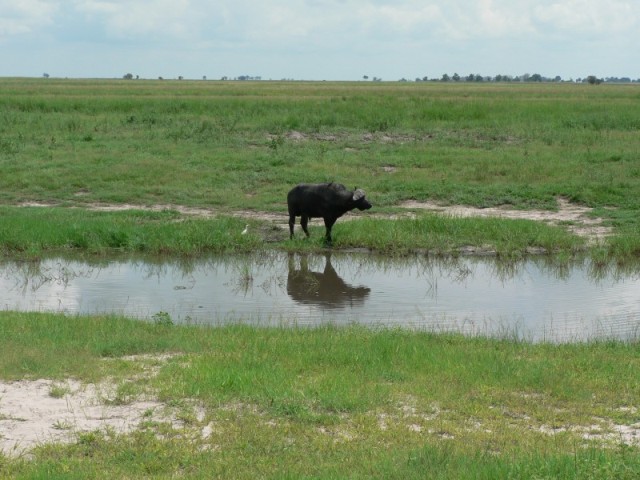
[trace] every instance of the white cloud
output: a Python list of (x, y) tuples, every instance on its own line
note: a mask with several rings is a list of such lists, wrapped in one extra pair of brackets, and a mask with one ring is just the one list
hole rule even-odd
[[(445, 2), (437, 0), (267, 0), (260, 2), (242, 0), (0, 0), (0, 41), (11, 46), (0, 52), (0, 74), (15, 74), (20, 65), (35, 63), (28, 71), (52, 70), (70, 65), (100, 66), (101, 71), (92, 74), (118, 73), (135, 69), (150, 76), (166, 75), (169, 68), (181, 75), (235, 75), (254, 73), (267, 78), (360, 78), (365, 73), (389, 79), (466, 71), (519, 74), (530, 71), (567, 77), (587, 74), (639, 76), (640, 53), (629, 45), (640, 29), (640, 9), (635, 7), (637, 0), (453, 0)], [(207, 65), (215, 65), (215, 73), (208, 69)], [(68, 58), (71, 51), (78, 57)]]
[(417, 32), (429, 35), (429, 31), (422, 30), (442, 20), (442, 12), (438, 6), (426, 4), (416, 5), (410, 3), (408, 4), (396, 4), (382, 5), (364, 4), (357, 12), (355, 18), (361, 21), (369, 27), (370, 33), (375, 33), (377, 29), (388, 30), (396, 34), (401, 38), (406, 35), (410, 35)]
[(576, 35), (583, 33), (619, 35), (620, 34), (636, 35), (640, 17), (637, 3), (634, 7), (631, 2), (612, 0), (606, 2), (587, 0), (568, 0), (560, 2), (553, 2), (549, 4), (536, 6), (533, 10), (533, 17), (553, 30), (570, 32)]
[(477, 20), (478, 28), (478, 33), (475, 35), (488, 35), (492, 37), (496, 37), (518, 35), (533, 33), (533, 29), (528, 15), (524, 15), (516, 3), (497, 4), (492, 0), (481, 0), (478, 4)]
[(127, 1), (117, 0), (83, 0), (76, 4), (77, 12), (83, 15), (84, 20), (103, 25), (107, 35), (118, 39), (129, 38), (135, 39), (147, 36), (168, 36), (184, 38), (189, 36), (192, 30), (192, 24), (197, 18), (197, 14), (191, 9), (189, 0), (131, 0)]
[(29, 32), (53, 22), (88, 23), (102, 28), (102, 33), (114, 39), (167, 38), (206, 42), (232, 40), (240, 42), (317, 42), (323, 40), (330, 44), (338, 39), (355, 41), (383, 39), (393, 43), (416, 38), (460, 41), (485, 38), (517, 37), (554, 32), (567, 35), (585, 33), (599, 34), (632, 33), (639, 27), (640, 14), (630, 0), (612, 0), (606, 3), (599, 0), (452, 0), (448, 2), (411, 0), (390, 1), (362, 0), (308, 0), (304, 2), (273, 0), (263, 2), (220, 0), (212, 2), (201, 0), (76, 0), (64, 5), (65, 18), (53, 16), (61, 11), (60, 2), (53, 0), (0, 0), (0, 34), (8, 35)]
[(29, 34), (52, 23), (54, 15), (58, 9), (57, 2), (53, 2), (44, 0), (0, 0), (0, 39), (9, 36)]

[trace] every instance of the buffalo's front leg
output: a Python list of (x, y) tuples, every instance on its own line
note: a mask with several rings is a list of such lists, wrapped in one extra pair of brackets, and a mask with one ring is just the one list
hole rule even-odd
[(326, 243), (330, 245), (332, 243), (331, 232), (332, 228), (335, 223), (337, 219), (332, 217), (325, 217), (324, 220), (325, 225), (326, 229)]
[(310, 235), (307, 227), (308, 223), (309, 217), (305, 215), (302, 215), (301, 218), (301, 224), (302, 228), (308, 238)]

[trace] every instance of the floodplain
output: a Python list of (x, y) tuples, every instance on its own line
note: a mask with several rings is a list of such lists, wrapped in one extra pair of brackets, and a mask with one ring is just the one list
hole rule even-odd
[[(354, 251), (397, 257), (420, 256), (455, 259), (469, 255), (488, 255), (513, 262), (526, 262), (533, 254), (561, 267), (584, 255), (595, 269), (620, 269), (634, 275), (640, 250), (640, 107), (640, 90), (636, 85), (268, 82), (0, 79), (0, 252), (4, 260), (38, 267), (50, 255), (77, 255), (108, 263), (111, 255), (139, 254), (183, 259), (252, 252), (324, 256), (321, 221), (311, 222), (312, 239), (288, 239), (285, 197), (296, 183), (334, 181), (365, 189), (374, 208), (362, 214), (348, 214), (335, 225), (332, 252)], [(120, 316), (0, 310), (0, 388), (8, 398), (8, 389), (35, 380), (46, 398), (63, 399), (70, 406), (80, 391), (99, 391), (91, 400), (103, 406), (130, 405), (137, 428), (123, 432), (111, 424), (86, 430), (72, 416), (52, 420), (53, 430), (70, 434), (65, 442), (38, 442), (24, 451), (14, 443), (0, 452), (0, 476), (20, 478), (185, 477), (256, 478), (425, 478), (637, 478), (639, 474), (638, 347), (637, 338), (558, 344), (460, 334), (325, 324), (315, 328), (179, 325), (164, 311), (145, 323)], [(0, 441), (8, 438), (26, 413), (4, 410), (0, 392)], [(566, 209), (580, 212), (566, 218), (553, 215)], [(135, 408), (141, 400), (153, 401), (140, 411)]]

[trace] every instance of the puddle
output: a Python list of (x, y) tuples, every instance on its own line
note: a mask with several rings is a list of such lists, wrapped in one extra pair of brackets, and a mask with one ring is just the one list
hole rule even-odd
[(280, 252), (270, 252), (255, 256), (221, 256), (191, 261), (159, 261), (135, 259), (117, 259), (99, 262), (53, 258), (34, 263), (8, 262), (0, 264), (0, 310), (52, 311), (70, 314), (114, 313), (144, 319), (170, 319), (175, 323), (222, 324), (232, 322), (285, 326), (354, 323), (523, 338), (528, 340), (560, 342), (590, 340), (598, 338), (635, 339), (640, 336), (640, 270), (637, 266), (624, 270), (612, 266), (597, 268), (586, 259), (560, 265), (547, 258), (534, 258), (514, 263), (504, 263), (494, 258), (462, 257), (458, 259), (437, 259), (421, 256), (394, 259), (368, 254), (291, 255)]

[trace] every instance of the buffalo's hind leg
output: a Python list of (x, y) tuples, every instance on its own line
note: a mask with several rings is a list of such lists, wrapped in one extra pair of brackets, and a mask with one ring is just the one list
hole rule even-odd
[(289, 220), (289, 225), (290, 235), (290, 239), (293, 239), (294, 235), (295, 217), (295, 215), (291, 215), (290, 213)]

